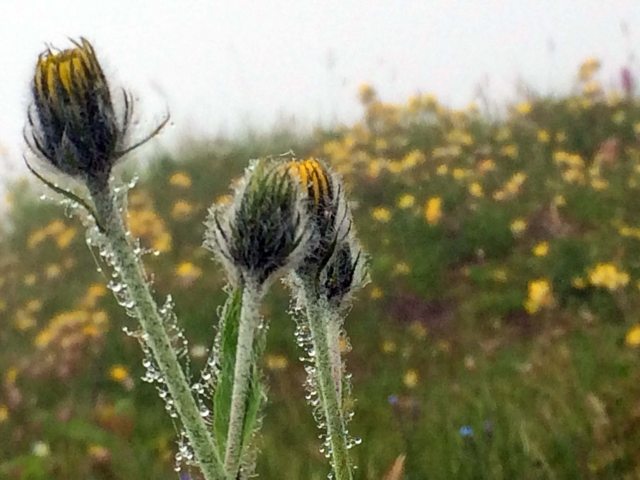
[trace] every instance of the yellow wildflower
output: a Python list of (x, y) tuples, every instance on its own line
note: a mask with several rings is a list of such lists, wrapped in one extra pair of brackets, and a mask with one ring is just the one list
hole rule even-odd
[(427, 330), (423, 323), (419, 321), (415, 321), (411, 323), (410, 327), (410, 331), (413, 337), (419, 340), (423, 340), (426, 336), (427, 334)]
[(59, 276), (61, 272), (61, 267), (57, 264), (48, 264), (45, 270), (45, 275), (47, 279), (53, 279)]
[(419, 112), (422, 106), (422, 102), (421, 97), (420, 95), (412, 95), (408, 98), (407, 103), (407, 109), (409, 113), (414, 114), (415, 114)]
[(437, 97), (433, 94), (425, 94), (422, 98), (422, 102), (424, 110), (436, 110), (438, 107), (438, 102)]
[(559, 143), (566, 141), (567, 137), (566, 133), (564, 131), (560, 131), (556, 133), (556, 141)]
[(532, 104), (529, 102), (523, 102), (519, 104), (518, 104), (516, 109), (519, 114), (523, 116), (527, 115), (531, 112), (532, 108)]
[(594, 74), (599, 70), (601, 65), (599, 60), (596, 57), (590, 56), (580, 65), (578, 76), (579, 80), (585, 82), (591, 79)]
[(389, 161), (386, 166), (388, 171), (393, 174), (397, 174), (401, 173), (404, 169), (404, 166), (402, 162), (396, 161)]
[(627, 272), (618, 270), (616, 266), (610, 263), (600, 263), (588, 272), (590, 283), (597, 287), (603, 287), (613, 291), (625, 286), (628, 284), (630, 278)]
[(636, 324), (628, 331), (625, 337), (625, 344), (632, 347), (636, 347), (640, 346), (640, 324)]
[(440, 176), (443, 176), (447, 174), (448, 172), (448, 166), (445, 164), (440, 164), (436, 169), (436, 174)]
[(172, 239), (171, 234), (167, 232), (162, 232), (154, 241), (153, 239), (152, 248), (159, 252), (167, 252), (171, 250), (172, 243)]
[(388, 354), (395, 353), (397, 349), (397, 346), (395, 342), (390, 340), (386, 340), (382, 342), (381, 347), (381, 351), (386, 354)]
[(179, 277), (186, 278), (190, 278), (192, 279), (200, 277), (202, 273), (202, 270), (191, 262), (182, 262), (176, 269), (176, 273)]
[(129, 377), (129, 373), (127, 368), (122, 365), (115, 365), (110, 368), (109, 373), (109, 378), (116, 382), (121, 382), (125, 380)]
[(90, 337), (98, 337), (101, 333), (99, 329), (94, 325), (87, 325), (83, 327), (82, 332), (85, 336)]
[(495, 269), (492, 273), (492, 276), (493, 280), (494, 280), (501, 283), (506, 283), (508, 279), (508, 275), (506, 270), (503, 268), (497, 268), (499, 269)]
[(109, 326), (107, 324), (108, 322), (108, 316), (107, 312), (103, 310), (100, 310), (92, 314), (91, 320), (95, 326), (105, 329)]
[(27, 248), (32, 249), (34, 248), (43, 241), (47, 238), (47, 231), (44, 229), (40, 229), (31, 233), (27, 239)]
[(185, 200), (179, 200), (173, 204), (171, 213), (172, 217), (177, 220), (183, 220), (189, 217), (193, 210), (193, 206), (189, 202)]
[(469, 171), (461, 168), (455, 168), (453, 171), (453, 178), (456, 180), (461, 180), (467, 177)]
[(536, 245), (532, 250), (534, 255), (538, 257), (546, 256), (548, 253), (549, 249), (549, 245), (547, 241), (543, 241)]
[(434, 148), (432, 155), (434, 159), (445, 158), (449, 157), (450, 158), (457, 157), (461, 154), (462, 150), (460, 145), (450, 145), (439, 147)]
[(373, 287), (370, 296), (373, 299), (381, 299), (384, 295), (384, 294), (383, 290), (379, 287), (375, 286), (377, 287)]
[(8, 408), (3, 404), (0, 404), (0, 423), (2, 423), (8, 420), (9, 414)]
[(562, 175), (563, 180), (569, 183), (573, 183), (584, 184), (584, 174), (581, 170), (574, 168), (570, 168), (563, 172)]
[(623, 124), (626, 119), (626, 114), (624, 110), (618, 110), (613, 114), (612, 119), (613, 122), (618, 125)]
[(469, 190), (470, 194), (474, 197), (479, 198), (484, 196), (484, 192), (481, 184), (477, 182), (473, 182), (469, 187)]
[(482, 161), (481, 161), (478, 166), (478, 170), (481, 175), (483, 175), (488, 172), (491, 171), (495, 170), (496, 166), (494, 160), (492, 159), (486, 159)]
[(92, 284), (89, 288), (87, 292), (87, 295), (89, 295), (93, 297), (101, 297), (105, 295), (107, 291), (105, 285), (103, 284)]
[(382, 223), (387, 223), (391, 218), (391, 213), (389, 209), (385, 207), (376, 207), (373, 211), (371, 215), (373, 219)]
[(538, 130), (537, 135), (538, 141), (541, 143), (548, 143), (550, 140), (550, 136), (548, 131), (546, 130)]
[(36, 282), (37, 277), (36, 276), (35, 274), (26, 274), (23, 281), (25, 286), (33, 286)]
[(513, 159), (517, 158), (518, 154), (518, 146), (514, 144), (510, 144), (512, 145), (505, 145), (502, 149), (502, 154), (507, 157)]
[(397, 275), (405, 275), (409, 274), (411, 270), (409, 265), (405, 262), (400, 262), (394, 266), (394, 274)]
[(426, 160), (424, 153), (419, 150), (413, 150), (406, 155), (402, 161), (403, 168), (408, 169), (422, 163)]
[(583, 94), (586, 96), (594, 96), (602, 92), (602, 88), (600, 82), (596, 81), (589, 81), (584, 84), (583, 89)]
[(594, 190), (599, 191), (607, 189), (609, 187), (609, 183), (607, 180), (600, 178), (593, 178), (591, 181), (591, 185)]
[(375, 149), (379, 151), (383, 151), (388, 149), (388, 143), (386, 139), (384, 138), (377, 138), (375, 141)]
[(556, 195), (553, 200), (554, 205), (559, 207), (561, 206), (565, 206), (566, 204), (566, 200), (564, 196), (562, 195)]
[(224, 194), (217, 197), (216, 198), (215, 203), (218, 205), (230, 205), (233, 201), (233, 196), (229, 194)]
[(496, 137), (495, 137), (498, 142), (502, 142), (508, 140), (511, 136), (511, 130), (507, 127), (502, 127), (498, 129), (496, 133)]
[(384, 165), (382, 161), (378, 160), (373, 160), (368, 164), (367, 169), (367, 173), (368, 177), (373, 179), (377, 178), (382, 170), (383, 166)]
[(405, 372), (405, 373), (403, 377), (403, 382), (406, 387), (410, 389), (414, 388), (418, 385), (419, 381), (419, 375), (416, 369), (410, 369)]
[(584, 278), (580, 277), (573, 277), (571, 283), (574, 288), (581, 290), (586, 288), (587, 284)]
[(438, 224), (442, 216), (442, 199), (439, 197), (432, 197), (428, 199), (425, 205), (424, 212), (425, 218), (428, 224), (434, 226)]
[(526, 311), (530, 314), (536, 313), (543, 308), (549, 308), (553, 306), (554, 302), (553, 294), (551, 286), (547, 279), (539, 279), (535, 280), (529, 281), (528, 286), (528, 297), (524, 304)]
[(88, 447), (87, 452), (90, 457), (94, 460), (98, 462), (105, 461), (109, 459), (111, 454), (109, 449), (103, 446), (93, 444)]
[(266, 356), (266, 365), (269, 370), (274, 371), (280, 371), (286, 369), (288, 366), (288, 360), (286, 356), (279, 354), (270, 354)]
[(513, 234), (517, 236), (518, 235), (522, 234), (525, 230), (527, 226), (527, 225), (526, 221), (520, 218), (516, 218), (518, 219), (513, 220), (510, 225), (510, 228)]
[(415, 203), (415, 198), (413, 195), (409, 194), (403, 194), (398, 200), (397, 204), (399, 208), (403, 209), (407, 209), (412, 207)]
[(59, 249), (65, 249), (69, 245), (76, 235), (77, 231), (74, 227), (67, 228), (56, 236), (56, 243)]
[(192, 183), (191, 177), (187, 173), (183, 172), (176, 172), (170, 177), (169, 181), (170, 185), (175, 186), (182, 188), (187, 188), (191, 187)]
[(6, 383), (10, 384), (14, 384), (16, 382), (18, 374), (18, 369), (15, 367), (10, 367), (5, 374), (5, 379)]
[(39, 299), (33, 299), (31, 300), (30, 300), (26, 303), (25, 308), (26, 312), (30, 313), (34, 313), (40, 311), (42, 306), (42, 301)]
[(22, 310), (18, 310), (14, 324), (18, 330), (23, 331), (33, 328), (36, 324), (36, 320), (31, 316)]

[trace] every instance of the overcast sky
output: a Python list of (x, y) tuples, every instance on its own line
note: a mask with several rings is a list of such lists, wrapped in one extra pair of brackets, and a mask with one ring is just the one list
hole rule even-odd
[[(449, 105), (462, 106), (473, 100), (476, 87), (488, 79), (490, 96), (498, 102), (515, 98), (517, 79), (522, 78), (542, 94), (570, 90), (579, 63), (590, 54), (603, 60), (602, 81), (615, 85), (619, 68), (628, 64), (640, 76), (640, 63), (628, 58), (640, 44), (640, 0), (425, 0), (417, 1), (333, 0), (223, 0), (0, 0), (0, 144), (4, 157), (19, 158), (24, 150), (21, 135), (35, 61), (47, 43), (64, 49), (70, 45), (68, 38), (87, 37), (94, 45), (109, 77), (133, 90), (142, 99), (143, 129), (162, 114), (165, 104), (170, 107), (175, 125), (159, 140), (170, 148), (184, 131), (204, 135), (234, 131), (247, 125), (268, 126), (281, 116), (293, 116), (304, 125), (354, 120), (361, 113), (356, 100), (359, 83), (370, 82), (385, 100), (401, 101), (416, 91), (433, 92)], [(621, 23), (627, 24), (628, 35), (623, 34)]]

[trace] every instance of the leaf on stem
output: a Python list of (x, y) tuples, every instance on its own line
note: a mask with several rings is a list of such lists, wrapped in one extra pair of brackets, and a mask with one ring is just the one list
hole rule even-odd
[[(220, 362), (220, 371), (213, 398), (213, 428), (217, 447), (223, 456), (225, 451), (231, 410), (236, 355), (240, 318), (242, 306), (242, 288), (237, 288), (230, 295), (225, 306), (221, 321)], [(242, 448), (243, 452), (250, 441), (257, 423), (259, 410), (262, 402), (263, 390), (258, 363), (264, 350), (265, 336), (261, 335), (255, 342), (253, 350), (253, 362), (251, 370), (251, 379), (246, 400), (247, 404), (243, 428)]]

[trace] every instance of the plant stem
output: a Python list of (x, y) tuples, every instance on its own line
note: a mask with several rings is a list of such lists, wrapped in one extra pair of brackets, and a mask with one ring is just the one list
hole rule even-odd
[(343, 368), (340, 348), (341, 324), (338, 319), (333, 317), (325, 319), (327, 338), (327, 342), (329, 350), (330, 360), (334, 385), (337, 395), (339, 405), (342, 406), (342, 378)]
[(122, 280), (135, 304), (133, 308), (146, 337), (145, 339), (161, 372), (178, 414), (185, 429), (199, 466), (206, 480), (219, 480), (224, 478), (221, 460), (214, 444), (213, 438), (201, 416), (190, 388), (167, 334), (162, 319), (145, 278), (143, 268), (127, 239), (127, 233), (113, 193), (105, 184), (89, 184), (89, 188), (96, 210), (97, 220), (104, 229), (106, 238), (112, 249), (115, 263)]
[(333, 373), (332, 350), (329, 344), (327, 325), (332, 321), (328, 313), (315, 302), (310, 301), (307, 305), (307, 317), (312, 338), (317, 379), (317, 387), (319, 391), (324, 412), (331, 449), (332, 462), (336, 480), (352, 480), (352, 475), (348, 455), (346, 426)]
[(243, 291), (234, 372), (230, 416), (227, 437), (224, 467), (228, 480), (236, 480), (242, 453), (242, 443), (250, 379), (251, 367), (253, 359), (253, 347), (255, 332), (259, 322), (259, 313), (258, 309), (261, 296), (260, 289), (251, 285), (246, 285)]

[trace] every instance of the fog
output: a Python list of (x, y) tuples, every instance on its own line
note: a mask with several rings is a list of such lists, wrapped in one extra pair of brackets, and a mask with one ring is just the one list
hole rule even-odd
[(435, 93), (444, 103), (460, 107), (476, 99), (480, 85), (496, 105), (518, 98), (517, 85), (524, 82), (539, 94), (561, 93), (571, 89), (578, 65), (589, 55), (603, 60), (602, 81), (608, 86), (617, 86), (619, 69), (624, 65), (639, 70), (633, 54), (640, 32), (640, 7), (637, 1), (564, 0), (472, 1), (322, 1), (250, 1), (218, 2), (209, 0), (175, 1), (92, 1), (68, 0), (55, 2), (40, 0), (2, 0), (2, 24), (0, 47), (0, 152), (13, 165), (25, 149), (22, 136), (30, 84), (37, 56), (49, 45), (67, 49), (70, 38), (86, 37), (93, 43), (113, 83), (132, 89), (140, 100), (141, 127), (160, 117), (169, 106), (174, 126), (159, 141), (169, 149), (184, 135), (213, 135), (220, 132), (233, 133), (248, 127), (266, 128), (285, 118), (303, 128), (311, 125), (353, 121), (359, 114), (357, 86), (365, 81), (373, 85), (385, 101), (401, 101), (416, 91)]

